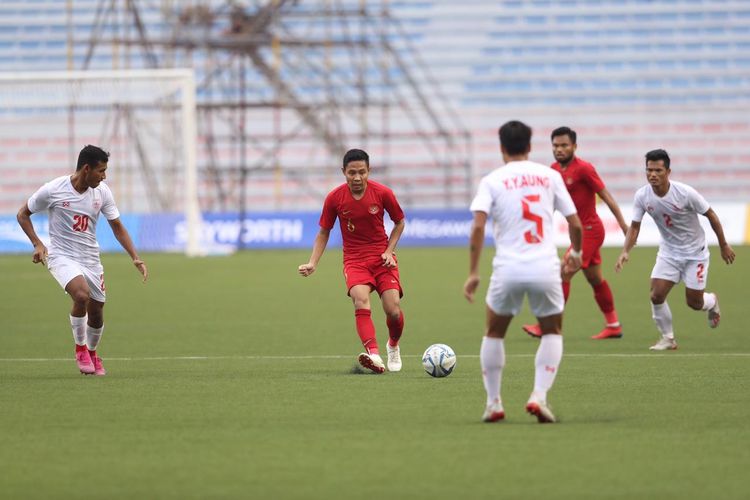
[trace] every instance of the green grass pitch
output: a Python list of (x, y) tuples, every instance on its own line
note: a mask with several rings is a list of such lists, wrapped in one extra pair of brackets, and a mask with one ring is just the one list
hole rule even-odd
[[(490, 425), (479, 423), (485, 402), (478, 357), (484, 319), (483, 300), (470, 306), (461, 295), (469, 258), (465, 249), (402, 249), (399, 254), (405, 297), (404, 370), (379, 376), (353, 373), (359, 346), (350, 300), (345, 296), (340, 251), (328, 250), (314, 276), (303, 280), (295, 271), (309, 251), (259, 251), (218, 258), (190, 259), (173, 255), (145, 255), (152, 276), (145, 286), (125, 255), (103, 255), (108, 288), (104, 338), (99, 349), (109, 373), (105, 378), (84, 377), (76, 371), (67, 316), (71, 302), (42, 268), (31, 264), (29, 255), (0, 257), (0, 498), (276, 498), (280, 499), (565, 498), (740, 499), (750, 493), (750, 342), (744, 316), (750, 247), (740, 247), (735, 265), (725, 266), (714, 247), (708, 289), (718, 291), (724, 319), (716, 331), (708, 329), (705, 314), (687, 309), (682, 284), (670, 296), (679, 350), (662, 354), (647, 351), (657, 335), (649, 314), (648, 283), (656, 249), (636, 249), (622, 275), (612, 271), (617, 249), (604, 251), (605, 276), (610, 281), (625, 332), (623, 340), (590, 341), (603, 322), (583, 275), (576, 276), (564, 323), (565, 357), (549, 400), (562, 423), (541, 426), (523, 411), (533, 380), (533, 357), (537, 343), (519, 329), (530, 318), (527, 308), (511, 325), (502, 387), (507, 421)], [(457, 351), (458, 365), (450, 378), (432, 379), (423, 372), (419, 357), (430, 343), (445, 342)], [(372, 295), (374, 316), (381, 345), (387, 337), (380, 301)], [(491, 249), (483, 257), (482, 298), (489, 278)]]

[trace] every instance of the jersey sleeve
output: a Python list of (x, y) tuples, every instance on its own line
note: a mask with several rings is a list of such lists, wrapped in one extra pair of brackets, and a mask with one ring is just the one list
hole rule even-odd
[(470, 211), (475, 212), (480, 211), (489, 214), (493, 203), (492, 192), (491, 193), (490, 183), (487, 177), (484, 177), (480, 182), (476, 195), (470, 205)]
[(710, 206), (706, 199), (696, 190), (690, 186), (687, 186), (688, 200), (690, 207), (697, 213), (702, 215), (706, 213), (710, 208)]
[(553, 175), (550, 176), (552, 183), (554, 198), (554, 208), (566, 217), (577, 213), (577, 210), (560, 174), (553, 171)]
[(593, 192), (598, 193), (606, 187), (595, 168), (591, 165), (587, 165), (583, 170), (583, 176), (586, 182), (592, 190)]
[(114, 220), (120, 217), (120, 213), (116, 205), (115, 201), (114, 196), (108, 186), (101, 184), (106, 187), (102, 191), (102, 202), (101, 211), (104, 215), (107, 220)]
[(330, 192), (326, 197), (323, 207), (319, 222), (320, 227), (328, 230), (332, 229), (335, 223), (337, 217), (336, 206), (334, 199), (334, 192)]
[(634, 197), (632, 213), (632, 221), (637, 222), (641, 222), (645, 213), (644, 203), (641, 190), (636, 192)]
[(49, 208), (50, 200), (50, 189), (49, 182), (41, 187), (28, 199), (27, 204), (28, 209), (33, 213), (35, 213), (47, 210)]
[(397, 223), (403, 220), (405, 217), (404, 213), (397, 200), (395, 195), (392, 190), (389, 189), (385, 191), (382, 201), (384, 209), (388, 212), (389, 216), (394, 223)]

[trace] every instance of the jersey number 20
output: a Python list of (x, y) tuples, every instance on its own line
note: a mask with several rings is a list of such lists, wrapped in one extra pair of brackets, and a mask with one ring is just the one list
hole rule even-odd
[(73, 216), (74, 223), (73, 226), (73, 231), (84, 232), (88, 231), (89, 220), (88, 216), (84, 215), (79, 215), (77, 214)]
[(540, 195), (527, 195), (522, 198), (523, 218), (531, 221), (536, 224), (536, 234), (529, 230), (524, 233), (525, 242), (532, 244), (542, 243), (541, 242), (544, 236), (543, 231), (543, 221), (542, 217), (531, 212), (530, 207), (530, 203), (540, 201)]

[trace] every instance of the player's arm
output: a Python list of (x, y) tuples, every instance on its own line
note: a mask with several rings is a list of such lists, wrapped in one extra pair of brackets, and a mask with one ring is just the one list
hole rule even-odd
[(130, 236), (119, 217), (108, 221), (115, 237), (123, 248), (131, 258), (134, 265), (142, 275), (144, 284), (146, 282), (148, 275), (148, 270), (146, 265), (143, 260), (140, 259)]
[(574, 272), (578, 270), (582, 263), (582, 240), (583, 228), (580, 219), (576, 213), (566, 216), (568, 224), (569, 237), (571, 242), (572, 250), (568, 253), (568, 257), (565, 265), (566, 267), (566, 272)]
[(298, 269), (299, 274), (305, 277), (310, 276), (315, 270), (319, 261), (325, 250), (330, 234), (330, 229), (321, 227), (315, 239), (312, 252), (308, 263), (300, 265)]
[(470, 265), (469, 274), (464, 285), (464, 296), (471, 304), (474, 300), (474, 296), (480, 282), (479, 271), (479, 263), (485, 239), (485, 227), (487, 220), (487, 213), (480, 211), (474, 211), (473, 223), (471, 228), (469, 250)]
[(622, 251), (616, 262), (615, 268), (616, 272), (620, 272), (625, 264), (629, 259), (629, 253), (636, 244), (640, 232), (641, 222), (632, 220), (630, 225), (626, 233), (624, 246)]
[(722, 259), (728, 264), (732, 264), (735, 258), (735, 253), (726, 240), (721, 223), (716, 213), (710, 208), (709, 208), (707, 212), (703, 214), (708, 220), (713, 230), (717, 237), (721, 252)]
[(611, 195), (606, 188), (602, 188), (597, 194), (604, 202), (609, 208), (611, 212), (615, 217), (624, 234), (627, 234), (628, 226), (622, 214), (618, 204)]
[(48, 252), (46, 247), (36, 233), (31, 220), (32, 213), (29, 209), (27, 204), (25, 202), (24, 204), (17, 213), (17, 220), (20, 226), (31, 242), (34, 246), (34, 250), (32, 259), (33, 263), (42, 263), (46, 265), (46, 261)]
[(389, 238), (387, 248), (381, 256), (383, 260), (383, 264), (385, 267), (394, 268), (398, 266), (393, 256), (393, 253), (402, 234), (405, 228), (405, 219), (403, 219), (396, 223), (395, 222)]

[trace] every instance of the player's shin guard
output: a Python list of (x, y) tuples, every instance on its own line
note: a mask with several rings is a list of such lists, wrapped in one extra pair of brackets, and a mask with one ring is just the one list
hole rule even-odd
[(547, 393), (553, 385), (562, 357), (563, 351), (563, 340), (562, 335), (554, 334), (547, 334), (542, 336), (541, 341), (536, 354), (535, 361), (534, 395), (535, 393), (545, 401)]
[(103, 325), (99, 328), (94, 328), (90, 326), (87, 326), (86, 333), (86, 344), (89, 351), (96, 351), (102, 335), (103, 331)]
[(356, 327), (358, 335), (365, 349), (368, 354), (379, 354), (379, 350), (376, 338), (375, 328), (371, 316), (371, 311), (368, 309), (357, 309), (355, 312)]
[(504, 339), (484, 336), (483, 338), (480, 350), (480, 359), (484, 384), (487, 395), (487, 406), (499, 402), (501, 398), (500, 394), (502, 377), (502, 373), (505, 363)]
[(669, 338), (674, 338), (672, 318), (672, 314), (667, 302), (660, 304), (651, 304), (652, 310), (652, 317), (662, 337)]
[(593, 287), (594, 297), (599, 307), (606, 319), (607, 325), (614, 325), (618, 324), (617, 314), (615, 310), (613, 295), (608, 283), (606, 280), (602, 280), (599, 284)]
[(397, 320), (392, 320), (389, 316), (386, 321), (389, 332), (389, 344), (394, 347), (397, 345), (402, 334), (404, 326), (404, 318), (403, 311), (399, 311), (399, 316)]
[(77, 346), (81, 346), (85, 345), (86, 341), (87, 315), (86, 316), (80, 317), (69, 316), (73, 335), (74, 341)]

